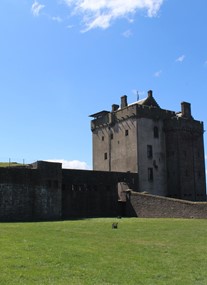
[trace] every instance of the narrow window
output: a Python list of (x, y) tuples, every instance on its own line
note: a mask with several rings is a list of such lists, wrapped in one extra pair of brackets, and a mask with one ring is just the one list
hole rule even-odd
[(157, 126), (155, 126), (154, 129), (154, 138), (159, 138), (159, 130)]
[(113, 132), (110, 136), (111, 140), (113, 140)]
[(125, 136), (128, 136), (129, 133), (128, 130), (125, 130)]
[(148, 181), (153, 181), (153, 168), (148, 168)]
[(107, 160), (107, 153), (104, 153), (104, 159)]
[(102, 136), (102, 141), (104, 141), (104, 136)]
[(51, 188), (52, 186), (52, 182), (53, 181), (49, 180), (47, 182), (47, 187)]
[(152, 158), (153, 156), (152, 145), (147, 145), (147, 156), (148, 158)]

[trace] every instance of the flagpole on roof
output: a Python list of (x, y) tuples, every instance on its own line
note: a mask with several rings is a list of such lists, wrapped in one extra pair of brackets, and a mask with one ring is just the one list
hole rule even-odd
[(137, 101), (139, 101), (139, 92), (137, 90)]

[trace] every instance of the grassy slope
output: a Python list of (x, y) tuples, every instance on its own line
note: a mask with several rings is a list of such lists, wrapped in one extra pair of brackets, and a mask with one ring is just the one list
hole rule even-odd
[(14, 167), (25, 166), (22, 164), (14, 162), (9, 162), (11, 163), (7, 162), (0, 162), (0, 167)]
[(112, 229), (110, 224), (117, 219), (98, 219), (44, 223), (0, 223), (0, 245), (1, 249), (0, 268), (0, 284), (39, 284), (44, 284), (101, 285), (139, 284), (150, 285), (207, 285), (207, 273), (206, 269), (207, 257), (206, 239), (207, 235), (207, 220), (156, 219), (131, 219), (119, 219), (118, 229)]

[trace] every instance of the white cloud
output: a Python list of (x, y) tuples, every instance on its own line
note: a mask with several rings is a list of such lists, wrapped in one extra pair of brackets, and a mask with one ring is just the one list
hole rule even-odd
[(52, 20), (60, 23), (61, 22), (63, 21), (62, 18), (61, 18), (58, 16), (55, 17), (54, 15), (53, 17), (51, 17)]
[(31, 10), (33, 15), (35, 16), (39, 16), (40, 12), (40, 11), (46, 6), (39, 3), (36, 1), (32, 4), (32, 6)]
[(73, 25), (67, 25), (66, 28), (69, 29), (73, 28)]
[(67, 161), (69, 160), (59, 159), (50, 159), (45, 161), (52, 162), (62, 163), (62, 168), (69, 169), (81, 169), (86, 170), (91, 168), (86, 164), (88, 163), (81, 161), (77, 160)]
[(127, 38), (131, 37), (133, 34), (131, 30), (127, 30), (121, 34), (123, 35), (123, 36)]
[(160, 70), (154, 73), (155, 78), (156, 77), (160, 77), (162, 72), (162, 70)]
[[(113, 21), (119, 18), (124, 18), (122, 17), (128, 18), (135, 14), (139, 10), (146, 10), (148, 17), (152, 17), (156, 16), (159, 11), (162, 4), (163, 4), (164, 0), (64, 0), (65, 3), (72, 9), (74, 14), (80, 13), (81, 16), (82, 14), (85, 31), (95, 28), (100, 28), (105, 29), (109, 27)], [(130, 19), (131, 23), (133, 21), (131, 17)]]
[(186, 56), (184, 55), (179, 56), (176, 60), (176, 62), (183, 62)]

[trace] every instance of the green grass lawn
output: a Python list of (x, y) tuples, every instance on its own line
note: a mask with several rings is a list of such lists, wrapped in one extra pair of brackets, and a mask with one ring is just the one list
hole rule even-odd
[[(207, 220), (183, 219), (152, 219), (124, 218), (122, 219), (90, 219), (74, 221), (32, 223), (0, 223), (0, 284), (4, 285), (15, 284), (30, 284), (83, 285), (118, 285), (122, 284), (147, 285), (207, 285)], [(112, 222), (118, 222), (118, 229), (111, 229)]]
[(0, 162), (0, 167), (18, 167), (25, 166), (25, 165), (20, 163), (14, 162)]

